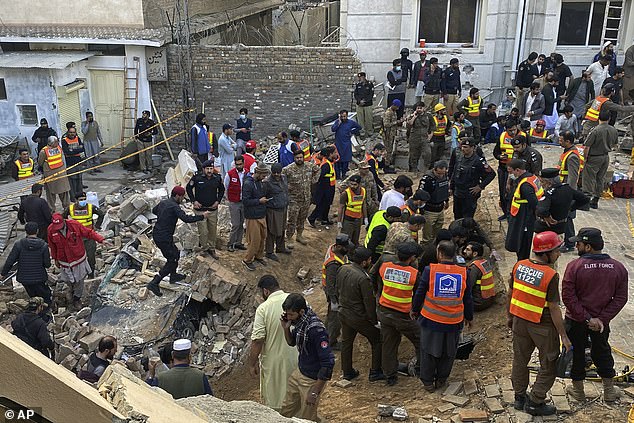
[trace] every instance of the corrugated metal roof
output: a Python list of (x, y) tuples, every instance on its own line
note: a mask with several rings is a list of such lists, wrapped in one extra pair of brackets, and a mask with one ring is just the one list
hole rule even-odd
[(27, 52), (11, 52), (0, 54), (0, 68), (34, 68), (57, 69), (63, 69), (72, 63), (83, 60), (87, 58), (95, 55), (95, 53), (89, 52), (65, 51), (31, 51)]
[(18, 42), (24, 39), (42, 39), (40, 41), (52, 41), (67, 40), (65, 42), (82, 40), (86, 42), (96, 42), (100, 40), (111, 41), (120, 41), (120, 44), (131, 44), (124, 41), (149, 41), (153, 45), (159, 46), (171, 38), (168, 28), (151, 29), (128, 27), (102, 26), (96, 25), (57, 25), (56, 24), (43, 26), (35, 25), (0, 25), (0, 41)]
[(19, 135), (0, 135), (0, 148), (2, 148), (10, 145), (18, 141), (19, 137)]

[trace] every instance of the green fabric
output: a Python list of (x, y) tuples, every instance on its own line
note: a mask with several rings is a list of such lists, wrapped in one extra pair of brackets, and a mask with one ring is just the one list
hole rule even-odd
[(196, 396), (205, 394), (203, 379), (205, 377), (204, 373), (199, 370), (189, 367), (175, 367), (167, 371), (158, 375), (158, 386), (172, 395), (176, 399), (187, 397)]
[[(380, 226), (384, 226), (389, 230), (390, 224), (385, 218), (385, 211), (379, 211), (373, 215), (373, 217), (369, 227), (367, 231), (365, 239), (364, 246), (367, 247), (370, 240), (372, 232), (376, 227)], [(378, 245), (376, 253), (382, 253), (384, 246), (384, 241)]]

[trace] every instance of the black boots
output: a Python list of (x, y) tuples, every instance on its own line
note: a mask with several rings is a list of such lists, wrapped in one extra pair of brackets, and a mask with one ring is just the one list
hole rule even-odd
[(157, 274), (153, 278), (149, 284), (148, 282), (147, 289), (150, 291), (155, 295), (159, 297), (163, 295), (159, 287), (159, 284), (162, 278)]
[(556, 413), (556, 406), (544, 403), (536, 403), (528, 399), (525, 406), (524, 411), (529, 414), (535, 416), (543, 416), (552, 415)]
[(594, 209), (598, 209), (598, 205), (599, 199), (598, 197), (592, 197), (589, 204), (590, 208)]

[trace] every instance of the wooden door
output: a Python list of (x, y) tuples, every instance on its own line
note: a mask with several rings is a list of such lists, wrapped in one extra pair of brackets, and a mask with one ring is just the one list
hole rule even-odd
[(124, 75), (123, 71), (115, 71), (93, 70), (91, 73), (91, 100), (94, 107), (94, 117), (100, 126), (105, 145), (110, 146), (121, 143), (121, 136), (123, 113), (123, 101)]

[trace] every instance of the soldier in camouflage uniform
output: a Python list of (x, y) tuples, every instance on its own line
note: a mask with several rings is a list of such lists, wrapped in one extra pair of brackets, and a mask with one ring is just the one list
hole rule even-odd
[(286, 176), (288, 183), (289, 198), (287, 228), (286, 227), (287, 247), (292, 248), (292, 236), (297, 232), (296, 241), (306, 246), (306, 241), (302, 236), (311, 201), (311, 187), (319, 176), (319, 167), (311, 162), (305, 162), (302, 149), (294, 152), (294, 163), (287, 166), (282, 170), (282, 174)]
[(384, 253), (392, 254), (396, 254), (396, 245), (405, 242), (413, 241), (418, 243), (418, 233), (423, 227), (425, 222), (425, 218), (419, 214), (411, 215), (407, 223), (401, 222), (395, 222), (390, 225), (386, 238), (384, 246)]
[(405, 118), (398, 118), (397, 112), (401, 105), (401, 101), (397, 99), (393, 101), (391, 106), (386, 109), (382, 118), (384, 143), (386, 148), (386, 157), (385, 155), (386, 166), (393, 167), (392, 156), (393, 158), (395, 140), (399, 127), (403, 122)]
[(372, 174), (370, 171), (370, 165), (365, 161), (358, 164), (358, 170), (351, 173), (348, 176), (344, 181), (340, 182), (338, 188), (341, 194), (349, 185), (349, 180), (351, 176), (357, 174), (361, 176), (361, 187), (365, 188), (366, 192), (366, 207), (368, 220), (369, 219), (370, 221), (373, 215), (379, 208), (379, 203), (376, 183)]

